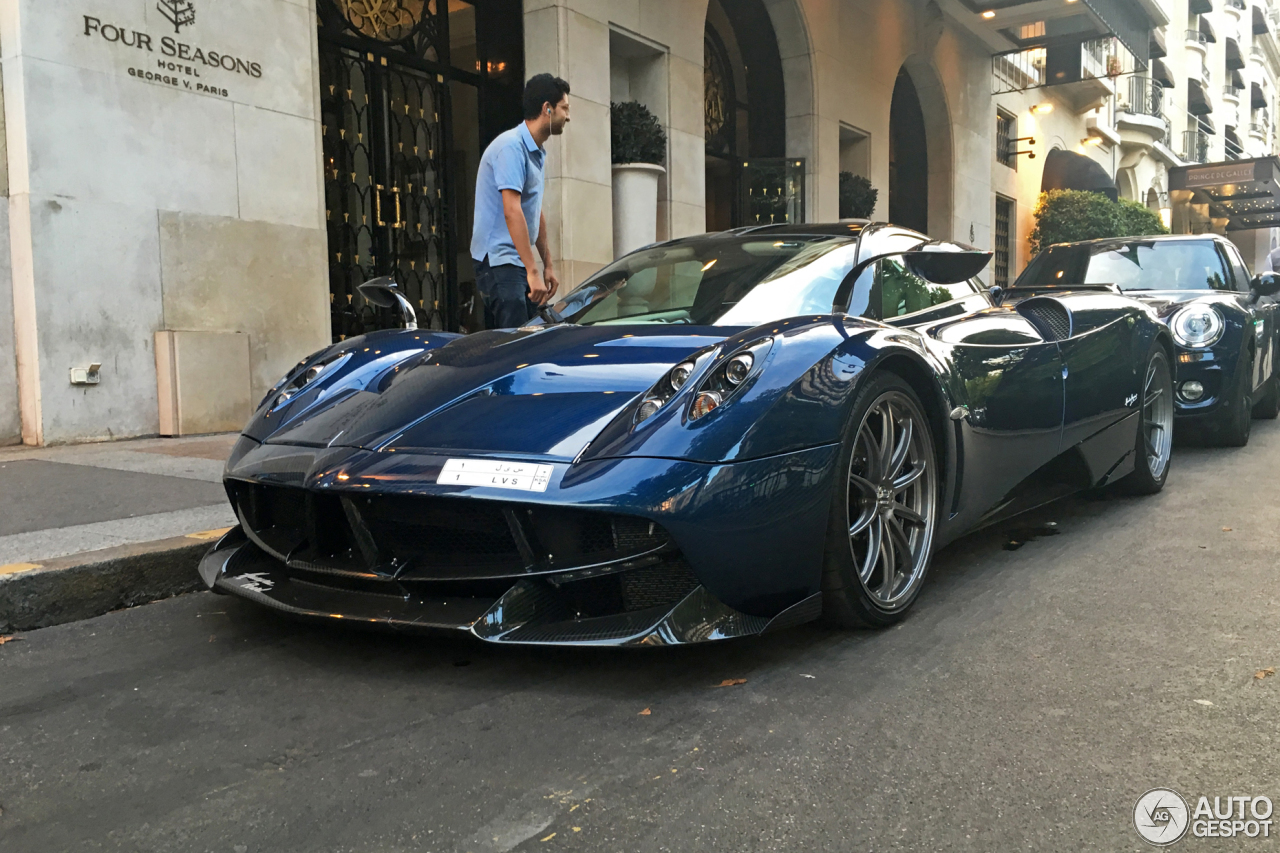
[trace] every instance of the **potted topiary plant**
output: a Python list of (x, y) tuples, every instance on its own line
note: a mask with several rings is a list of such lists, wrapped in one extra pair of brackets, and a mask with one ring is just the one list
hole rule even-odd
[(665, 160), (666, 134), (654, 115), (640, 102), (611, 103), (611, 156), (612, 164), (614, 253), (617, 257), (655, 241), (656, 237), (658, 179), (666, 171), (661, 164)]
[(868, 178), (843, 170), (839, 175), (839, 215), (840, 219), (859, 218), (870, 218), (873, 214), (879, 191), (873, 187)]

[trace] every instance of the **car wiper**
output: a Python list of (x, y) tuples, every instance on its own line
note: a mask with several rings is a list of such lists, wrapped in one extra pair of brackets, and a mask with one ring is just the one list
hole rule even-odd
[(1156, 290), (1153, 288), (1149, 288), (1141, 287), (1139, 288), (1122, 288), (1122, 292), (1150, 292)]
[(565, 322), (564, 317), (552, 307), (548, 305), (540, 308), (538, 314), (549, 325), (559, 324)]

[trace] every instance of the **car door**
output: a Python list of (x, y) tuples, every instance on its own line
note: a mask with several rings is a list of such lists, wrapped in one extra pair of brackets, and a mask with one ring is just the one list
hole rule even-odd
[(1219, 243), (1220, 250), (1225, 254), (1232, 281), (1232, 289), (1242, 309), (1253, 316), (1256, 351), (1254, 363), (1253, 386), (1255, 390), (1261, 388), (1274, 374), (1274, 356), (1277, 333), (1277, 305), (1274, 298), (1265, 295), (1255, 300), (1251, 299), (1251, 278), (1237, 248), (1231, 243)]
[(1045, 341), (1031, 324), (1009, 308), (993, 308), (977, 282), (938, 286), (911, 274), (899, 255), (880, 260), (869, 306), (873, 318), (892, 325), (913, 327), (926, 336), (935, 352), (951, 366), (952, 395), (962, 411), (955, 416), (960, 426), (959, 484), (950, 511), (965, 516), (963, 523), (972, 522), (1003, 503), (1020, 482), (1058, 453), (1063, 410), (1062, 364), (1056, 343)]
[(1135, 353), (1135, 319), (1125, 314), (1060, 342), (1064, 365), (1065, 397), (1062, 449), (1078, 446), (1094, 480), (1101, 478), (1124, 453), (1133, 447), (1135, 433), (1122, 421), (1139, 410), (1142, 377), (1136, 374), (1146, 363), (1146, 353)]

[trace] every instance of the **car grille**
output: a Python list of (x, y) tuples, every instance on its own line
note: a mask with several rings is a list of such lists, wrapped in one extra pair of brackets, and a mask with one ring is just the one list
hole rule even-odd
[(1069, 339), (1072, 331), (1072, 323), (1069, 311), (1055, 300), (1048, 298), (1037, 298), (1033, 297), (1022, 302), (1017, 307), (1017, 311), (1029, 321), (1046, 340), (1057, 341)]
[(228, 480), (229, 495), (253, 539), (275, 557), (307, 571), (395, 574), (401, 580), (455, 580), (510, 577), (561, 571), (621, 561), (663, 548), (670, 540), (662, 526), (645, 519), (586, 510), (503, 502), (420, 496), (382, 495), (344, 496), (289, 487)]

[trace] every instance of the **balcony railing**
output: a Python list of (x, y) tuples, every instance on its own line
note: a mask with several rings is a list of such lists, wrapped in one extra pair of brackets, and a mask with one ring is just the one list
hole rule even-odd
[(1247, 11), (1247, 6), (1244, 0), (1225, 0), (1224, 7), (1231, 8), (1241, 11)]
[(1134, 114), (1158, 117), (1163, 115), (1163, 87), (1155, 83), (1148, 77), (1132, 76), (1129, 81), (1127, 99), (1122, 95), (1119, 105), (1121, 110)]
[[(1053, 85), (1062, 85), (1091, 80), (1103, 81), (1136, 72), (1134, 57), (1115, 36), (1083, 41), (1079, 46), (1079, 76), (1075, 77), (1069, 69), (1075, 58), (1062, 54), (1077, 48), (1069, 45), (1030, 48), (992, 55), (992, 95), (1023, 91)], [(1055, 57), (1055, 63), (1066, 59), (1068, 68), (1066, 79), (1049, 80), (1046, 69), (1050, 51), (1061, 51)]]
[(1211, 85), (1212, 79), (1211, 72), (1207, 64), (1202, 64), (1201, 69), (1201, 78), (1205, 85), (1207, 86)]
[(1258, 136), (1265, 140), (1267, 138), (1269, 130), (1269, 125), (1264, 122), (1254, 122), (1249, 124), (1249, 132), (1254, 135)]
[(1229, 84), (1224, 86), (1222, 92), (1224, 98), (1230, 98), (1238, 101), (1239, 99), (1241, 90), (1232, 85)]
[(1188, 45), (1197, 45), (1207, 50), (1208, 39), (1206, 35), (1197, 29), (1189, 29), (1185, 31), (1185, 39)]
[(1225, 156), (1227, 160), (1235, 160), (1242, 159), (1244, 152), (1243, 148), (1239, 142), (1228, 137), (1224, 137), (1224, 146)]
[(1208, 161), (1209, 138), (1207, 134), (1197, 130), (1188, 130), (1183, 132), (1182, 159), (1189, 162), (1204, 163)]

